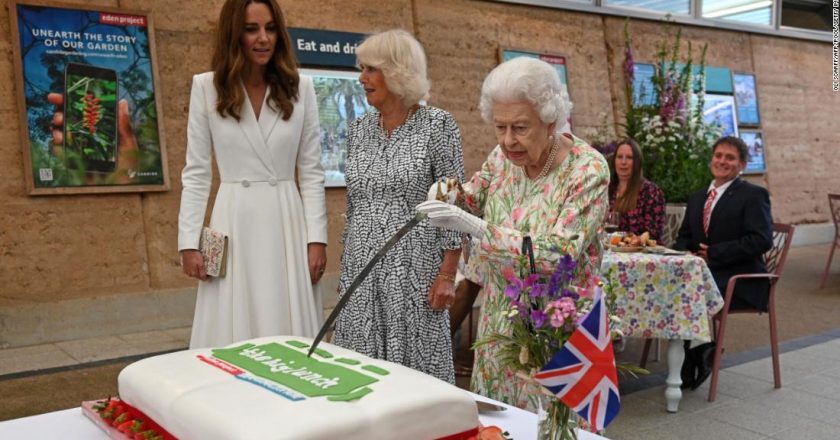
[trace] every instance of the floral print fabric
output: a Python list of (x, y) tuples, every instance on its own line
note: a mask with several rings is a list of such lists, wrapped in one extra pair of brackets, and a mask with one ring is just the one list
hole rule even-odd
[[(503, 292), (508, 283), (505, 275), (518, 274), (517, 258), (521, 253), (523, 237), (532, 237), (537, 270), (548, 275), (553, 271), (561, 255), (568, 252), (577, 262), (577, 272), (572, 284), (584, 289), (591, 289), (590, 281), (600, 270), (602, 247), (598, 235), (608, 204), (609, 171), (603, 156), (579, 138), (572, 137), (574, 144), (561, 165), (542, 179), (532, 180), (526, 177), (523, 168), (513, 165), (498, 146), (492, 151), (480, 170), (464, 185), (468, 207), (482, 215), (489, 228), (483, 237), (473, 237), (471, 265), (477, 265), (483, 287), (483, 302), (478, 325), (478, 338), (495, 333), (509, 334), (509, 321), (505, 315), (507, 302)], [(523, 408), (535, 411), (538, 405), (539, 388), (533, 382), (517, 376), (516, 372), (499, 364), (496, 346), (487, 343), (476, 350), (471, 386), (476, 393)]]
[(709, 319), (723, 307), (723, 299), (706, 264), (701, 258), (691, 255), (669, 256), (641, 253), (628, 253), (606, 252), (601, 265), (601, 272), (605, 282), (610, 283), (616, 294), (615, 312), (621, 319), (620, 327), (626, 336), (632, 336), (650, 338), (711, 340)]
[[(655, 184), (648, 180), (644, 180), (639, 190), (637, 201), (636, 208), (625, 213), (620, 214), (618, 227), (620, 231), (630, 232), (639, 235), (645, 232), (649, 232), (651, 239), (659, 241), (661, 238), (665, 221), (665, 199), (662, 190)], [(617, 194), (613, 192), (610, 195), (610, 210), (615, 204)]]

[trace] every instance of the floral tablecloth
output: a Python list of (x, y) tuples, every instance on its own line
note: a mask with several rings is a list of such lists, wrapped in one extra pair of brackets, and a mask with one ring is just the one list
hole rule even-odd
[(723, 299), (705, 262), (700, 258), (689, 254), (675, 255), (663, 255), (648, 253), (626, 253), (606, 251), (601, 264), (601, 272), (606, 281), (611, 283), (616, 294), (616, 312), (622, 321), (620, 327), (626, 336), (671, 339), (692, 339), (707, 341), (711, 340), (710, 318), (723, 307)]

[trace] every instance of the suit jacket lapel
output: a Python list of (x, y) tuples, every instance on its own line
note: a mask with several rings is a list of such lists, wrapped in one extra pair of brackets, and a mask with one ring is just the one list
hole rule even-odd
[[(261, 125), (257, 120), (254, 111), (246, 93), (246, 97), (242, 107), (241, 117), (239, 125), (247, 139), (257, 155), (267, 168), (273, 173), (274, 170), (272, 158), (265, 139)], [(266, 114), (267, 106), (264, 102), (260, 120), (269, 119)], [(271, 127), (266, 128), (270, 131)]]

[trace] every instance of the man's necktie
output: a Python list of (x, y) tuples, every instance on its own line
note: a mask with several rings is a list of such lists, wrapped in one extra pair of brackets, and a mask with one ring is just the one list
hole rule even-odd
[(716, 197), (716, 189), (713, 188), (709, 193), (703, 209), (703, 222), (704, 234), (708, 235), (709, 226), (713, 203)]

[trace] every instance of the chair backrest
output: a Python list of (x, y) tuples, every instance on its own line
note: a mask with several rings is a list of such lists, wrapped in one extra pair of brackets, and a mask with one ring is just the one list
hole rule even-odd
[(840, 234), (840, 194), (828, 194), (829, 205), (836, 231)]
[(686, 212), (686, 206), (674, 205), (666, 205), (665, 212), (665, 222), (660, 240), (660, 244), (669, 248), (673, 246), (677, 238), (679, 230)]
[(773, 244), (770, 250), (765, 253), (764, 257), (768, 272), (780, 276), (783, 269), (792, 240), (795, 227), (789, 224), (773, 223)]

